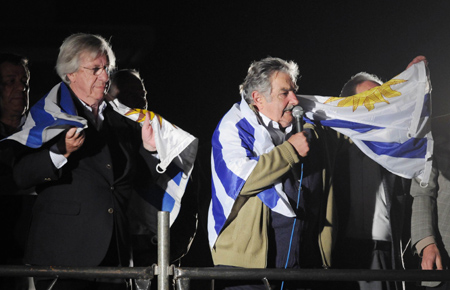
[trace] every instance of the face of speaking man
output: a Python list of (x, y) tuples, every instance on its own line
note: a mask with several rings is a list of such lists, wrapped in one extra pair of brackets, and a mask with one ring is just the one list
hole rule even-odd
[(287, 127), (293, 122), (292, 108), (298, 104), (298, 100), (295, 94), (295, 86), (289, 74), (282, 72), (275, 72), (271, 78), (271, 84), (270, 101), (261, 93), (257, 91), (253, 91), (252, 95), (255, 105), (261, 113), (279, 124), (283, 128)]

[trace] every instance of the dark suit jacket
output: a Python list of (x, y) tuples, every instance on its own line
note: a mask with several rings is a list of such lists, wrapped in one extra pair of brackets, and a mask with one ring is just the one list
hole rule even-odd
[[(19, 159), (14, 169), (15, 181), (22, 187), (36, 186), (38, 197), (34, 207), (31, 227), (26, 251), (25, 262), (30, 264), (43, 265), (78, 266), (97, 266), (106, 255), (114, 230), (119, 238), (119, 243), (122, 247), (121, 257), (127, 260), (128, 237), (125, 211), (129, 197), (133, 194), (132, 181), (136, 168), (137, 158), (144, 156), (148, 160), (152, 155), (143, 149), (139, 125), (118, 114), (108, 105), (104, 112), (105, 119), (101, 130), (97, 131), (91, 123), (85, 131), (86, 137), (83, 146), (69, 156), (68, 161), (61, 169), (56, 169), (49, 154), (50, 143), (38, 150), (31, 150)], [(83, 110), (78, 108), (79, 116)]]
[[(432, 236), (436, 243), (440, 253), (444, 269), (450, 268), (450, 221), (450, 153), (450, 145), (449, 147), (450, 134), (448, 130), (448, 125), (450, 122), (449, 116), (436, 120), (436, 125), (439, 125), (438, 130), (433, 131), (433, 136), (435, 140), (433, 166), (428, 185), (423, 187), (420, 184), (420, 178), (414, 178), (412, 182), (411, 193), (413, 198), (412, 215), (412, 227), (411, 229), (412, 241), (411, 245), (415, 248), (417, 243), (426, 238)], [(434, 287), (442, 282), (423, 282), (422, 286)]]
[[(410, 228), (409, 224), (410, 218), (410, 209), (412, 200), (409, 194), (410, 184), (410, 180), (402, 178), (388, 171), (379, 164), (386, 201), (386, 207), (391, 228), (391, 243), (392, 269), (403, 269), (402, 255), (402, 251), (405, 247), (409, 238)], [(338, 207), (339, 223), (339, 232), (344, 234), (347, 230), (344, 227), (347, 222), (349, 209), (348, 206), (349, 203), (343, 203), (348, 196), (347, 195), (350, 191), (350, 180), (351, 168), (341, 168), (335, 172), (342, 176), (335, 179), (335, 188), (336, 202)], [(348, 155), (348, 147), (344, 146), (345, 153), (341, 152), (340, 157), (346, 157), (347, 159), (338, 161), (339, 157), (336, 162), (337, 169), (341, 166), (348, 166)], [(345, 182), (339, 186), (336, 184), (341, 182)], [(338, 190), (347, 187), (344, 191)], [(339, 236), (338, 232), (338, 239), (343, 238)]]
[[(345, 259), (345, 254), (340, 249), (341, 245), (345, 242), (346, 225), (348, 222), (350, 207), (349, 209), (350, 175), (351, 171), (349, 167), (349, 150), (350, 146), (357, 146), (352, 144), (349, 138), (329, 128), (317, 126), (316, 130), (324, 146), (324, 154), (327, 174), (326, 181), (332, 189), (333, 199), (333, 255), (333, 261), (332, 266), (339, 264), (341, 259)], [(380, 165), (382, 180), (386, 195), (386, 203), (391, 227), (392, 245), (392, 269), (402, 269), (402, 248), (404, 249), (410, 236), (410, 213), (412, 200), (409, 194), (411, 181), (395, 175), (386, 170)]]

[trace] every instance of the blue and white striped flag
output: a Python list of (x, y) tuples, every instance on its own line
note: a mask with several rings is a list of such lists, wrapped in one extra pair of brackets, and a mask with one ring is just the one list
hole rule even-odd
[(433, 151), (433, 139), (431, 133), (430, 119), (431, 109), (431, 84), (424, 62), (419, 62), (382, 85), (356, 95), (344, 98), (300, 95), (298, 96), (300, 104), (305, 111), (305, 119), (330, 127), (347, 136), (367, 155), (382, 166), (391, 172), (405, 178), (420, 177), (423, 184), (427, 184), (431, 167), (431, 158)]
[[(21, 131), (8, 137), (7, 140), (14, 140), (30, 148), (39, 148), (48, 141), (52, 139), (70, 127), (77, 127), (81, 129), (87, 128), (87, 120), (77, 115), (76, 109), (70, 94), (69, 90), (65, 84), (61, 83), (53, 87), (51, 91), (37, 102), (30, 110), (25, 123)], [(58, 91), (61, 87), (60, 99), (58, 102)]]
[[(193, 168), (198, 146), (198, 141), (195, 137), (170, 123), (157, 114), (149, 111), (152, 127), (155, 133), (155, 140), (158, 151), (159, 164), (155, 164), (158, 176), (152, 189), (142, 198), (160, 210), (170, 211), (170, 225), (174, 222), (180, 210), (181, 202), (188, 180)], [(3, 140), (14, 140), (31, 148), (39, 148), (44, 144), (71, 127), (77, 127), (81, 130), (87, 128), (88, 121), (78, 115), (69, 90), (63, 82), (56, 86), (33, 106), (21, 131)], [(126, 107), (116, 100), (109, 103), (117, 112), (134, 121), (138, 122), (142, 125), (145, 118), (146, 110), (136, 110)]]
[[(208, 217), (208, 238), (212, 248), (229, 215), (234, 203), (247, 179), (256, 165), (261, 154), (268, 153), (275, 147), (269, 133), (266, 128), (259, 124), (255, 114), (243, 98), (240, 103), (235, 104), (222, 119), (213, 134), (212, 141), (212, 156), (211, 160), (212, 172), (212, 199), (209, 210)], [(263, 203), (274, 211), (289, 217), (296, 216), (289, 203), (281, 183), (278, 183), (273, 186), (261, 192), (257, 195)], [(292, 127), (292, 125), (286, 129), (289, 133)]]

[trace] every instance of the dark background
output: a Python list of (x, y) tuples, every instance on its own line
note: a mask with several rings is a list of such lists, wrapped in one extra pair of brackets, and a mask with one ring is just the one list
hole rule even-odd
[[(209, 193), (209, 169), (210, 139), (216, 124), (233, 103), (240, 100), (238, 88), (251, 62), (271, 55), (297, 62), (300, 69), (299, 93), (332, 96), (338, 95), (343, 84), (353, 75), (361, 71), (374, 73), (386, 81), (403, 71), (416, 55), (424, 55), (428, 58), (433, 88), (433, 115), (441, 115), (449, 113), (448, 94), (450, 90), (450, 0), (409, 1), (309, 1), (305, 0), (251, 1), (212, 1), (208, 2), (186, 1), (61, 1), (47, 0), (43, 1), (1, 3), (0, 50), (17, 52), (29, 56), (31, 73), (31, 98), (35, 101), (49, 91), (59, 80), (54, 69), (59, 47), (63, 40), (72, 33), (83, 32), (99, 34), (110, 40), (117, 57), (119, 68), (134, 68), (140, 71), (148, 92), (149, 108), (200, 139), (199, 158), (200, 164), (197, 168), (203, 181), (202, 192)], [(194, 259), (203, 259), (202, 253)]]
[(450, 1), (443, 0), (419, 1), (309, 1), (302, 0), (254, 1), (239, 1), (243, 3), (180, 1), (119, 1), (115, 4), (98, 1), (48, 1), (18, 2), (14, 4), (2, 3), (0, 49), (19, 52), (29, 57), (31, 65), (31, 96), (35, 99), (45, 95), (59, 80), (54, 69), (59, 47), (63, 40), (72, 33), (83, 32), (99, 34), (110, 40), (117, 57), (119, 68), (135, 68), (140, 71), (148, 90), (149, 108), (200, 138), (202, 143), (209, 143), (211, 134), (219, 120), (232, 104), (240, 99), (238, 87), (243, 80), (250, 63), (270, 55), (297, 62), (300, 69), (299, 94), (338, 95), (343, 84), (354, 74), (363, 70), (377, 75), (385, 81), (400, 73), (416, 55), (425, 55), (429, 61), (433, 87), (434, 115), (446, 114), (450, 108), (446, 95), (450, 92)]

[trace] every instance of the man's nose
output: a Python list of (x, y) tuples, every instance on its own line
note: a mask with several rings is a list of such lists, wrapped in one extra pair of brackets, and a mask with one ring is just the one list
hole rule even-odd
[(29, 87), (29, 86), (28, 82), (27, 82), (20, 80), (21, 81), (17, 81), (16, 83), (18, 87), (21, 91), (27, 91)]
[(299, 102), (297, 97), (295, 93), (292, 91), (290, 91), (288, 96), (289, 98), (289, 103), (295, 106), (298, 105)]
[(109, 80), (109, 75), (107, 71), (106, 70), (102, 70), (101, 74), (97, 77), (100, 79), (106, 82)]

